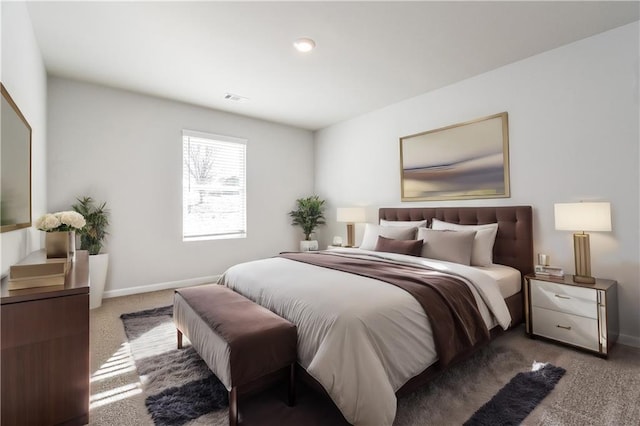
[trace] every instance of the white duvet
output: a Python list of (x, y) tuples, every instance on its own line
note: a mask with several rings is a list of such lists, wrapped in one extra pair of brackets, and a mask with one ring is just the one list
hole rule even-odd
[[(392, 425), (396, 412), (396, 391), (412, 377), (420, 373), (437, 360), (430, 323), (421, 305), (407, 292), (393, 285), (373, 279), (282, 258), (275, 257), (236, 265), (226, 271), (220, 282), (297, 325), (299, 363), (322, 385), (349, 422), (356, 425)], [(463, 277), (473, 293), (488, 329), (499, 323), (505, 330), (512, 320), (494, 278), (475, 268), (452, 263), (396, 254), (373, 252), (356, 249), (340, 249), (329, 252), (337, 256), (356, 256), (384, 261), (427, 266)]]

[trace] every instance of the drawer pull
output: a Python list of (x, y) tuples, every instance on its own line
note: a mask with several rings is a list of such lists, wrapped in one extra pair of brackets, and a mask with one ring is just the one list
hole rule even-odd
[(568, 326), (556, 325), (557, 328), (561, 328), (567, 330), (571, 330), (571, 326)]
[(569, 297), (560, 295), (556, 294), (555, 293), (555, 297), (563, 299), (572, 299)]

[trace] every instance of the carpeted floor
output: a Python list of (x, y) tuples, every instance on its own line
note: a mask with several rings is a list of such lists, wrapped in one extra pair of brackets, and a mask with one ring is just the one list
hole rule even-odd
[[(522, 327), (498, 338), (486, 349), (470, 360), (438, 378), (428, 386), (399, 400), (395, 425), (449, 425), (462, 424), (508, 382), (516, 373), (529, 370), (533, 361), (548, 362), (568, 370), (555, 389), (524, 421), (524, 425), (603, 425), (640, 424), (640, 406), (636, 405), (640, 397), (640, 350), (618, 345), (607, 360), (553, 344), (525, 338)], [(133, 363), (120, 318), (120, 314), (172, 304), (172, 290), (105, 300), (102, 307), (91, 311), (91, 362), (92, 370), (90, 424), (101, 425), (154, 424), (146, 410), (140, 380)], [(259, 395), (248, 400), (244, 407), (252, 411), (246, 415), (246, 424), (277, 424), (277, 417), (307, 424), (329, 425), (342, 423), (336, 414), (331, 415), (332, 405), (309, 390), (301, 387), (297, 407), (291, 409), (279, 401), (271, 401)], [(226, 413), (217, 412), (203, 417), (188, 424), (226, 424)], [(174, 339), (175, 335), (166, 338)]]

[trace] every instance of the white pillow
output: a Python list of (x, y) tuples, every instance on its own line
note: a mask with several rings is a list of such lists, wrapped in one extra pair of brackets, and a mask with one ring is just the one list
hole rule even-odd
[(427, 228), (420, 228), (418, 231), (418, 240), (423, 239), (422, 257), (439, 260), (457, 263), (465, 265), (470, 265), (473, 243), (477, 231), (473, 230), (462, 230), (458, 231), (450, 230), (435, 230)]
[(475, 237), (472, 250), (471, 259), (471, 265), (476, 266), (489, 266), (493, 264), (493, 248), (498, 228), (498, 223), (478, 225), (465, 225), (455, 224), (433, 219), (432, 222), (432, 229), (437, 230), (473, 230), (477, 231)]
[(380, 226), (401, 227), (399, 226), (408, 227), (414, 227), (418, 228), (423, 227), (427, 228), (427, 220), (413, 221), (391, 221), (383, 219), (380, 219)]
[(375, 250), (378, 238), (378, 236), (400, 240), (411, 240), (415, 239), (416, 231), (417, 227), (413, 226), (409, 227), (391, 226), (383, 226), (367, 223), (365, 227), (363, 238), (359, 248), (365, 250)]

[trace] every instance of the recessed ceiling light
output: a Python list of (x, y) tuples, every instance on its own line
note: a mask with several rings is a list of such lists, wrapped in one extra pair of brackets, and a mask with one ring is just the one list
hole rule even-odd
[(246, 102), (250, 99), (249, 98), (235, 94), (229, 93), (225, 93), (224, 99), (233, 101), (241, 103)]
[(302, 52), (308, 52), (314, 49), (316, 45), (315, 41), (310, 38), (303, 37), (298, 39), (293, 43), (295, 48), (299, 51)]

